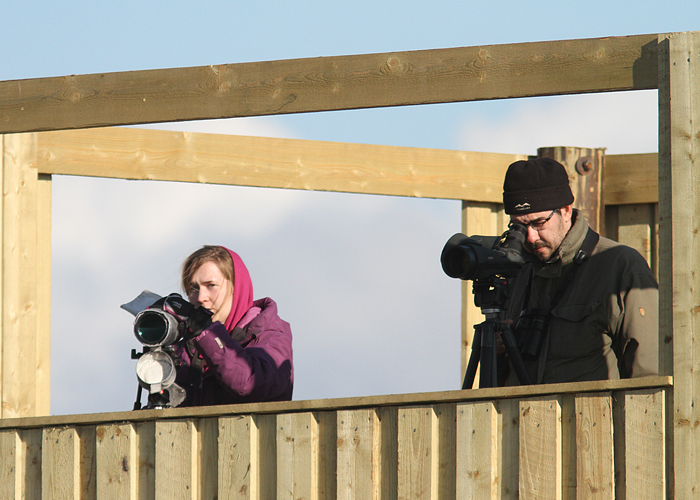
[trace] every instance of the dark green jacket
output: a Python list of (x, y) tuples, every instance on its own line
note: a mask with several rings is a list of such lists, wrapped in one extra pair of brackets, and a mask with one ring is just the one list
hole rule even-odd
[[(588, 231), (588, 222), (579, 210), (574, 210), (573, 224), (558, 250), (548, 262), (544, 263), (527, 254), (528, 262), (513, 284), (508, 314), (512, 318), (517, 318), (521, 310), (526, 308), (549, 309), (554, 295), (572, 267), (578, 267), (562, 298), (552, 311), (546, 336), (538, 360), (526, 360), (526, 365), (533, 380), (539, 383), (552, 383), (648, 376), (658, 374), (658, 285), (646, 261), (637, 251), (606, 238), (601, 237), (593, 253), (584, 264), (577, 266), (572, 262)], [(512, 368), (506, 384), (513, 385), (517, 382)]]

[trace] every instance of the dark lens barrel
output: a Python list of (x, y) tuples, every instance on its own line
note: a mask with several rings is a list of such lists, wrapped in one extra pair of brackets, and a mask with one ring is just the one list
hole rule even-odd
[(142, 344), (150, 346), (158, 346), (174, 344), (179, 339), (179, 324), (176, 318), (170, 314), (160, 309), (149, 309), (141, 312), (137, 315), (134, 324), (134, 332), (136, 337)]
[(449, 277), (453, 278), (470, 279), (477, 271), (478, 256), (475, 253), (473, 246), (466, 244), (470, 239), (463, 234), (459, 233), (452, 236), (448, 241), (443, 249), (441, 257), (441, 262), (443, 270)]

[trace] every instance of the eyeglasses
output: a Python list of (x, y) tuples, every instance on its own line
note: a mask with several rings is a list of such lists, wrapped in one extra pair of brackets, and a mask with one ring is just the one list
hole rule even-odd
[[(536, 231), (543, 229), (544, 225), (553, 217), (555, 213), (559, 211), (559, 209), (554, 209), (547, 218), (542, 218), (538, 219), (528, 222), (516, 222), (530, 228)], [(517, 221), (511, 221), (509, 224), (509, 229), (515, 222)]]

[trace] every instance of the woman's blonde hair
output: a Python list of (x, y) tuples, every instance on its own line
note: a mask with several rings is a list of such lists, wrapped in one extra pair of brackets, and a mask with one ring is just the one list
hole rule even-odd
[(234, 282), (234, 267), (232, 258), (228, 251), (223, 247), (219, 246), (206, 245), (189, 255), (183, 264), (182, 273), (182, 289), (188, 296), (191, 291), (191, 280), (196, 271), (206, 262), (214, 262), (221, 272), (223, 276), (233, 284)]

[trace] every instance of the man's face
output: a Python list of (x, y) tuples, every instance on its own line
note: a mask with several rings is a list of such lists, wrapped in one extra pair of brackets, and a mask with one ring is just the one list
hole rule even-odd
[(540, 260), (544, 262), (548, 261), (559, 247), (570, 228), (573, 210), (571, 205), (559, 209), (533, 213), (517, 216), (511, 215), (511, 221), (521, 223), (527, 225), (528, 229), (527, 236), (524, 246), (525, 250), (534, 255)]

